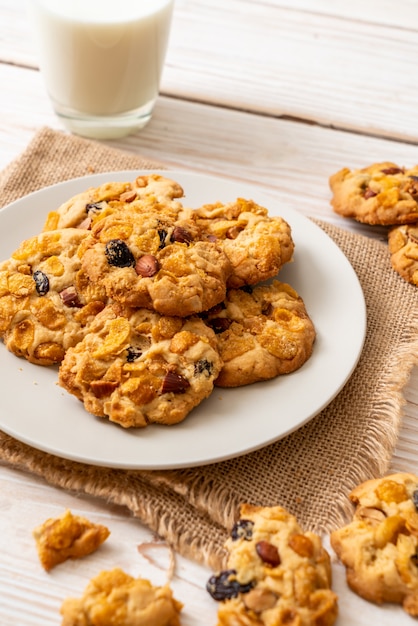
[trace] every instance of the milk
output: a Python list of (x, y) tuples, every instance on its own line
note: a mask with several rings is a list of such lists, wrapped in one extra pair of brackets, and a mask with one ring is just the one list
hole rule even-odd
[[(57, 113), (71, 126), (71, 120), (77, 119), (81, 122), (89, 118), (117, 118), (121, 116), (135, 118), (137, 127), (148, 121), (158, 92), (169, 35), (173, 4), (172, 0), (49, 0), (32, 0), (31, 11), (39, 46), (39, 62), (49, 94)], [(109, 126), (113, 120), (107, 120)]]

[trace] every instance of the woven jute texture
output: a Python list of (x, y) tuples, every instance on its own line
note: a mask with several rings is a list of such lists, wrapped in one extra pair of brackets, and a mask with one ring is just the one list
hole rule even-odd
[[(88, 494), (128, 508), (132, 514), (164, 538), (180, 553), (216, 568), (220, 566), (224, 557), (223, 544), (242, 501), (265, 505), (280, 504), (294, 513), (305, 528), (321, 533), (327, 532), (346, 521), (351, 511), (346, 494), (360, 481), (387, 473), (400, 423), (404, 401), (402, 393), (413, 365), (418, 362), (418, 318), (416, 289), (401, 279), (391, 268), (386, 244), (351, 233), (322, 222), (317, 222), (347, 256), (359, 278), (366, 300), (368, 322), (365, 346), (358, 365), (348, 383), (328, 407), (303, 427), (281, 440), (260, 450), (238, 458), (207, 466), (171, 471), (136, 471), (107, 469), (69, 461), (38, 451), (0, 432), (0, 461), (37, 475), (53, 485), (75, 493)], [(64, 180), (97, 172), (126, 169), (159, 168), (165, 166), (134, 154), (128, 154), (97, 143), (41, 128), (24, 153), (0, 175), (1, 204), (5, 204), (39, 188)], [(349, 333), (351, 329), (341, 327), (341, 333)]]

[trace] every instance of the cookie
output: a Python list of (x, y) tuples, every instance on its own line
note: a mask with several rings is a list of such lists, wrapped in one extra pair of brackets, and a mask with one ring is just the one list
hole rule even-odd
[(84, 336), (87, 326), (99, 311), (103, 309), (108, 300), (104, 289), (91, 284), (81, 267), (81, 261), (77, 254), (78, 247), (86, 236), (86, 232), (78, 229), (61, 229), (55, 231), (45, 232), (24, 241), (11, 257), (0, 265), (0, 336), (9, 350), (35, 364), (50, 365), (58, 363), (63, 359), (66, 349), (75, 344)]
[(108, 537), (110, 533), (105, 526), (93, 523), (84, 517), (73, 515), (69, 509), (60, 518), (48, 519), (32, 532), (35, 539), (39, 558), (43, 568), (47, 571), (69, 559), (77, 559), (95, 552)]
[(331, 545), (346, 568), (347, 582), (351, 589), (360, 596), (369, 601), (379, 605), (386, 602), (401, 604), (406, 612), (415, 617), (418, 613), (418, 476), (406, 473), (398, 473), (378, 479), (369, 480), (355, 488), (350, 495), (350, 499), (356, 505), (352, 521), (342, 528), (335, 530), (331, 535)]
[(192, 221), (175, 221), (164, 215), (150, 212), (142, 214), (132, 214), (124, 216), (113, 215), (100, 220), (92, 229), (81, 250), (83, 268), (93, 283), (103, 285), (109, 297), (127, 306), (151, 308), (164, 315), (185, 317), (208, 309), (222, 301), (226, 293), (226, 283), (231, 271), (230, 262), (220, 246), (210, 241), (201, 241), (198, 230)]
[(219, 242), (232, 265), (233, 271), (228, 280), (228, 288), (238, 288), (244, 285), (252, 285), (275, 276), (283, 265), (292, 259), (294, 247), (290, 227), (286, 221), (280, 217), (272, 217), (268, 215), (267, 209), (250, 200), (239, 198), (234, 202), (227, 204), (209, 204), (189, 212), (187, 215), (194, 220), (202, 231), (202, 235)]
[(390, 230), (388, 234), (388, 241), (392, 267), (408, 282), (418, 287), (418, 223), (398, 226)]
[(182, 421), (192, 409), (210, 394), (221, 367), (221, 360), (215, 347), (216, 343), (213, 331), (198, 318), (165, 317), (146, 309), (128, 309), (114, 303), (97, 315), (84, 339), (73, 348), (68, 350), (59, 370), (59, 384), (83, 402), (88, 412), (100, 417), (105, 417), (125, 428), (144, 427), (153, 422), (170, 425)]
[(202, 314), (202, 319), (215, 331), (223, 366), (215, 384), (221, 387), (235, 387), (273, 378), (282, 374), (287, 374), (301, 367), (311, 357), (316, 334), (314, 326), (306, 310), (303, 300), (289, 285), (276, 281), (268, 285), (228, 290), (226, 299), (222, 303), (206, 313)]
[(295, 517), (279, 506), (265, 507), (244, 504), (240, 511), (240, 518), (234, 526), (225, 546), (228, 552), (227, 569), (209, 579), (207, 589), (214, 599), (220, 602), (217, 625), (238, 624), (249, 626), (292, 624), (300, 626), (331, 626), (335, 621), (338, 613), (337, 596), (331, 589), (331, 574), (330, 559), (318, 536), (310, 532), (303, 532)]
[(168, 178), (154, 174), (138, 176), (133, 182), (109, 182), (97, 187), (92, 187), (74, 196), (63, 204), (55, 211), (49, 212), (43, 230), (54, 230), (60, 228), (76, 227), (89, 229), (93, 223), (104, 216), (120, 211), (125, 212), (143, 211), (152, 208), (156, 211), (170, 214), (174, 219), (183, 207), (177, 199), (183, 196), (184, 192), (179, 183)]
[(108, 571), (103, 571), (90, 581), (81, 598), (67, 598), (62, 604), (60, 611), (63, 618), (60, 626), (91, 626), (95, 625), (140, 626), (180, 626), (180, 613), (183, 607), (182, 603), (175, 599), (168, 584), (160, 587), (153, 586), (151, 582), (145, 579), (132, 577), (119, 568)]
[(362, 169), (351, 170), (347, 168), (342, 169), (330, 177), (330, 186), (333, 193), (331, 204), (335, 212), (345, 217), (353, 218), (362, 223), (373, 225), (392, 225), (412, 223), (418, 221), (418, 166), (407, 169), (390, 162), (381, 162)]

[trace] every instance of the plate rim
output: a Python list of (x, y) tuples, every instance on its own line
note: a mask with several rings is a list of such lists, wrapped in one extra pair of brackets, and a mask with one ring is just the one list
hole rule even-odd
[[(45, 195), (63, 192), (62, 202), (90, 187), (114, 180), (132, 180), (132, 176), (156, 174), (176, 180), (181, 177), (215, 183), (222, 186), (238, 188), (244, 191), (252, 190), (252, 196), (256, 202), (265, 203), (266, 199), (278, 206), (279, 210), (270, 214), (274, 215), (289, 214), (299, 222), (307, 224), (328, 241), (333, 247), (341, 262), (345, 262), (346, 268), (357, 287), (358, 304), (362, 305), (362, 310), (358, 312), (361, 319), (362, 327), (358, 329), (356, 354), (351, 360), (340, 383), (316, 410), (304, 419), (273, 438), (247, 446), (239, 450), (235, 449), (231, 454), (212, 454), (205, 458), (172, 461), (148, 462), (138, 461), (108, 460), (99, 462), (98, 458), (88, 458), (85, 454), (80, 456), (75, 452), (59, 450), (18, 432), (5, 422), (0, 412), (0, 429), (17, 439), (37, 449), (66, 459), (91, 465), (125, 469), (174, 469), (208, 465), (244, 455), (264, 447), (287, 436), (301, 427), (320, 413), (338, 394), (349, 380), (357, 365), (363, 350), (367, 327), (367, 314), (365, 300), (361, 285), (352, 265), (334, 240), (317, 224), (305, 215), (289, 208), (280, 208), (282, 201), (252, 183), (247, 183), (214, 175), (178, 169), (134, 169), (94, 173), (61, 181), (34, 191), (4, 206), (0, 211), (0, 224), (6, 215), (12, 214), (15, 209), (25, 211), (25, 204)], [(65, 189), (81, 186), (79, 190), (67, 195)], [(187, 188), (185, 188), (185, 197), (179, 199), (187, 207)], [(253, 389), (260, 385), (266, 386), (270, 381), (249, 386)], [(44, 221), (49, 208), (41, 216)], [(20, 242), (13, 242), (13, 251)], [(186, 419), (194, 420), (194, 416), (190, 416)], [(213, 198), (214, 203), (220, 198)], [(304, 300), (304, 293), (299, 293)], [(7, 351), (3, 344), (2, 349)], [(243, 193), (241, 197), (248, 195)], [(291, 227), (292, 223), (288, 220)]]

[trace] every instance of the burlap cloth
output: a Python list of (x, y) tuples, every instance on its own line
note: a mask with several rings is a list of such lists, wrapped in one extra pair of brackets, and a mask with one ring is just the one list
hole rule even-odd
[[(216, 568), (224, 556), (222, 547), (241, 501), (269, 505), (280, 504), (294, 513), (305, 528), (321, 533), (326, 532), (347, 520), (350, 508), (346, 495), (357, 482), (387, 473), (399, 429), (403, 402), (402, 389), (418, 359), (418, 337), (417, 290), (401, 279), (391, 268), (386, 244), (348, 232), (328, 224), (317, 222), (345, 253), (357, 273), (365, 295), (368, 317), (368, 326), (365, 346), (359, 363), (349, 382), (329, 406), (302, 428), (278, 442), (239, 458), (204, 467), (170, 471), (134, 471), (106, 469), (69, 461), (41, 452), (0, 433), (0, 461), (40, 476), (51, 484), (76, 493), (88, 494), (126, 507), (138, 518), (165, 539), (180, 553)], [(151, 162), (144, 157), (119, 151), (100, 144), (43, 128), (36, 135), (24, 153), (0, 175), (0, 204), (4, 205), (36, 189), (64, 180), (97, 172), (126, 169), (161, 168), (164, 164)], [(342, 334), (350, 331), (341, 327)]]

